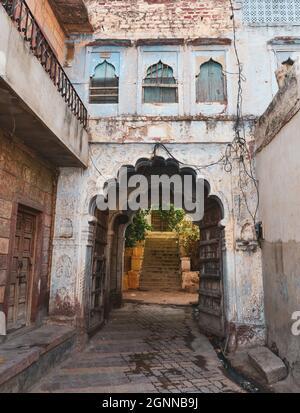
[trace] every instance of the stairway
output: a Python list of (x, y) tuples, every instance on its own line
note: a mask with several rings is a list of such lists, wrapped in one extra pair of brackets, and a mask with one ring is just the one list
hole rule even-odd
[(180, 259), (179, 253), (178, 238), (176, 234), (172, 232), (152, 232), (147, 235), (145, 245), (144, 257), (141, 274), (140, 283), (140, 290), (152, 290), (175, 291), (181, 290), (181, 282)]

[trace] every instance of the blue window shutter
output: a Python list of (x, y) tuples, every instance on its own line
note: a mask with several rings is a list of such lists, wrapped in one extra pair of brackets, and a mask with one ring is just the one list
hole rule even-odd
[(225, 87), (225, 78), (223, 72), (222, 65), (216, 62), (211, 59), (211, 60), (203, 64), (200, 68), (200, 72), (197, 78), (196, 85), (196, 92), (197, 102), (223, 102), (226, 100)]

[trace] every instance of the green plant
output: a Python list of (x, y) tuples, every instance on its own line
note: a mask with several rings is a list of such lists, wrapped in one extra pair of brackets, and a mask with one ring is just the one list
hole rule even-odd
[(175, 230), (179, 237), (179, 245), (183, 251), (183, 255), (190, 257), (195, 249), (196, 245), (200, 238), (200, 231), (198, 226), (194, 224), (192, 220), (186, 215), (183, 220), (182, 220), (176, 225)]
[(145, 217), (149, 214), (149, 210), (141, 210), (134, 216), (132, 224), (129, 225), (126, 231), (126, 235), (125, 244), (127, 248), (131, 248), (135, 247), (138, 242), (143, 241), (145, 240), (146, 232), (151, 230), (151, 225), (149, 225)]
[(160, 216), (160, 217), (166, 224), (169, 231), (173, 231), (175, 230), (177, 225), (184, 219), (185, 215), (185, 214), (184, 210), (180, 209), (175, 209), (174, 205), (170, 205), (170, 206), (169, 210), (165, 210), (159, 209), (158, 212)]

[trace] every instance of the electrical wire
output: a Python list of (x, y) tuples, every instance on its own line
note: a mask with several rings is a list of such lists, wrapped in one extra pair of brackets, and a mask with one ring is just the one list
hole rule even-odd
[[(233, 1), (229, 0), (231, 12), (231, 16), (233, 27), (233, 39), (234, 51), (237, 63), (238, 69), (237, 73), (223, 71), (226, 73), (233, 74), (238, 76), (238, 86), (236, 112), (236, 120), (234, 126), (234, 133), (235, 135), (233, 141), (227, 145), (225, 152), (220, 158), (215, 161), (205, 165), (201, 165), (189, 164), (181, 161), (176, 158), (163, 143), (156, 143), (153, 152), (153, 156), (156, 156), (157, 150), (161, 146), (169, 156), (181, 165), (193, 167), (199, 171), (218, 165), (223, 165), (224, 171), (230, 174), (233, 170), (233, 162), (237, 160), (238, 162), (238, 185), (245, 203), (246, 208), (252, 219), (255, 228), (260, 200), (258, 183), (255, 177), (253, 166), (253, 160), (247, 144), (244, 118), (243, 117), (243, 87), (242, 83), (247, 80), (243, 73), (243, 66), (240, 59), (237, 44), (237, 35), (236, 22)], [(256, 194), (256, 203), (254, 211), (251, 210), (248, 197), (249, 189), (248, 191), (249, 183), (253, 184)]]
[(104, 178), (106, 182), (109, 179), (103, 175), (103, 174), (96, 165), (93, 158), (93, 154), (91, 150), (91, 146), (89, 146), (89, 153), (91, 161), (94, 167), (100, 176)]
[[(237, 93), (236, 116), (234, 127), (234, 137), (231, 143), (227, 144), (224, 154), (217, 160), (207, 164), (201, 165), (189, 164), (179, 160), (172, 154), (165, 144), (161, 143), (155, 143), (153, 151), (153, 157), (157, 155), (157, 150), (161, 147), (171, 158), (181, 165), (194, 168), (199, 171), (210, 168), (214, 166), (221, 165), (226, 173), (232, 173), (234, 161), (238, 161), (238, 185), (245, 203), (246, 208), (253, 221), (255, 227), (260, 203), (258, 182), (256, 181), (253, 165), (253, 160), (247, 144), (245, 125), (243, 114), (243, 82), (247, 80), (243, 73), (243, 65), (240, 59), (237, 43), (237, 28), (233, 1), (229, 0), (231, 15), (233, 35), (233, 41), (234, 51), (237, 63), (238, 69), (237, 73), (230, 72), (223, 70), (223, 74), (226, 73), (238, 76), (238, 80), (237, 84), (238, 88)], [(253, 184), (256, 194), (257, 201), (254, 211), (251, 210), (248, 198), (249, 188), (249, 183)], [(94, 161), (92, 153), (90, 151), (90, 157), (93, 165), (97, 172), (106, 180), (108, 180), (97, 167)]]

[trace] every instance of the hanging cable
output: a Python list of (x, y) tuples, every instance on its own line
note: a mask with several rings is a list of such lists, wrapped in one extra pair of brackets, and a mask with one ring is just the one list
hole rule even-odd
[[(259, 192), (258, 183), (255, 177), (253, 165), (253, 160), (247, 143), (245, 125), (243, 114), (243, 82), (247, 81), (243, 73), (243, 66), (240, 59), (237, 43), (237, 28), (233, 0), (229, 0), (231, 13), (233, 36), (233, 44), (238, 70), (236, 73), (230, 72), (223, 70), (224, 73), (238, 76), (237, 89), (236, 117), (234, 125), (234, 137), (231, 143), (227, 144), (224, 154), (221, 157), (210, 163), (202, 165), (191, 164), (178, 160), (170, 151), (164, 143), (155, 143), (153, 151), (153, 157), (155, 157), (159, 148), (161, 148), (174, 160), (181, 165), (194, 168), (199, 171), (219, 165), (222, 166), (226, 173), (232, 173), (234, 162), (238, 162), (238, 185), (245, 203), (246, 208), (253, 221), (255, 228), (259, 206)], [(253, 212), (248, 198), (250, 182), (254, 185), (257, 201)], [(104, 179), (108, 179), (99, 170), (95, 164), (91, 151), (90, 156), (93, 166)]]

